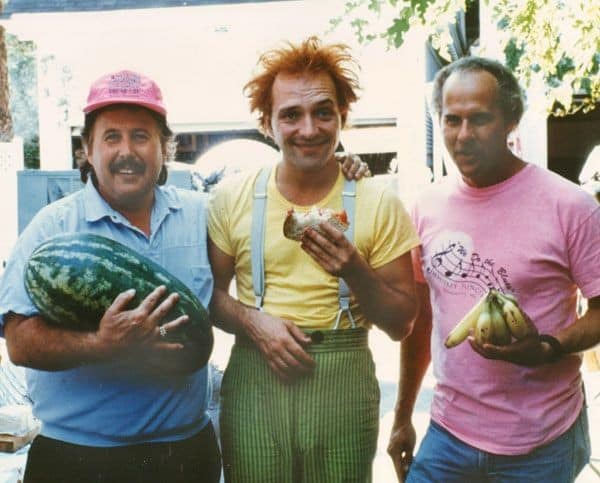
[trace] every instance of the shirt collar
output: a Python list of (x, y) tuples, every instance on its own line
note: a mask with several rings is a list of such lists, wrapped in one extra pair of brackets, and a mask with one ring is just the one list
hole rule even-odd
[[(83, 199), (84, 197), (85, 217), (87, 222), (94, 222), (106, 217), (123, 219), (123, 217), (117, 210), (113, 209), (99, 193), (93, 184), (92, 180), (88, 179), (84, 188)], [(155, 200), (152, 212), (152, 220), (160, 223), (171, 211), (175, 211), (181, 209), (181, 201), (175, 196), (173, 191), (155, 187)]]

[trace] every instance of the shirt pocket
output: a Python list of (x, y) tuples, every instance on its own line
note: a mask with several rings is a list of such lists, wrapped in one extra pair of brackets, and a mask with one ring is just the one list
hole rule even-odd
[(212, 294), (213, 282), (212, 274), (208, 260), (205, 246), (199, 245), (191, 245), (185, 246), (180, 245), (162, 248), (161, 253), (162, 266), (187, 286), (202, 303), (207, 308)]

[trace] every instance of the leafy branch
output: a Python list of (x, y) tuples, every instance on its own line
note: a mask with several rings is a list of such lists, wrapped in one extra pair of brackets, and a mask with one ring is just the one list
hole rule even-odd
[[(525, 88), (542, 86), (543, 109), (552, 114), (559, 116), (593, 109), (600, 100), (600, 36), (597, 29), (600, 24), (600, 2), (584, 0), (480, 0), (490, 7), (491, 19), (497, 27), (497, 45), (492, 46), (503, 52), (505, 64), (513, 70)], [(359, 42), (385, 41), (388, 48), (400, 48), (411, 29), (423, 29), (431, 45), (444, 60), (451, 61), (449, 46), (453, 44), (449, 27), (455, 26), (458, 13), (470, 7), (478, 8), (477, 0), (353, 0), (343, 2), (343, 13), (330, 21), (333, 27), (348, 22)], [(481, 43), (479, 53), (486, 56), (486, 45)]]

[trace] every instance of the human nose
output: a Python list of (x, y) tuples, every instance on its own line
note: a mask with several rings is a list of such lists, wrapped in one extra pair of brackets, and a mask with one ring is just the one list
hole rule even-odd
[(123, 136), (120, 142), (118, 148), (120, 158), (121, 157), (126, 157), (130, 155), (134, 152), (133, 140), (129, 137), (127, 136)]
[(466, 140), (471, 138), (473, 134), (471, 125), (470, 124), (468, 120), (463, 120), (460, 126), (457, 134), (457, 138), (460, 140)]
[(299, 129), (301, 135), (305, 137), (310, 137), (317, 133), (317, 129), (316, 124), (314, 120), (311, 116), (307, 115), (302, 118), (300, 122)]

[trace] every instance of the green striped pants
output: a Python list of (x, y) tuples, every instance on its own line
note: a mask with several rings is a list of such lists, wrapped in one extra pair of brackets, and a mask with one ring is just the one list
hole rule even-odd
[(226, 483), (369, 483), (377, 444), (380, 394), (365, 328), (323, 332), (323, 340), (312, 344), (309, 349), (316, 362), (316, 369), (311, 375), (303, 377), (291, 384), (280, 383), (258, 350), (245, 343), (235, 342), (224, 376), (221, 391), (221, 419), (220, 423), (225, 479)]

